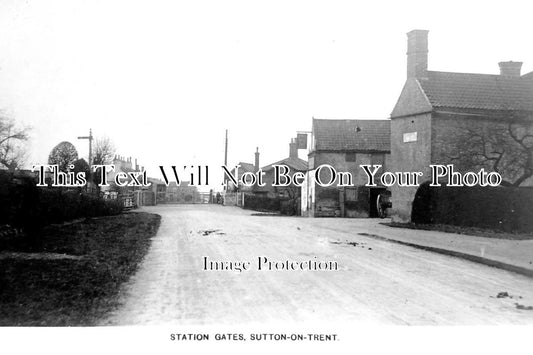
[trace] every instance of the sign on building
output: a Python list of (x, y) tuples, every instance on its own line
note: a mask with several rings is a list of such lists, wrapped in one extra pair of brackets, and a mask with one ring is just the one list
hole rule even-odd
[(417, 140), (417, 132), (408, 132), (403, 134), (403, 141), (404, 143), (411, 142), (416, 142)]
[(297, 149), (306, 149), (307, 147), (307, 134), (305, 133), (298, 133), (297, 136)]

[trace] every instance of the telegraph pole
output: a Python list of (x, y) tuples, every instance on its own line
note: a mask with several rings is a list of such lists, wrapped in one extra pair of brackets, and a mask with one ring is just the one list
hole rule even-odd
[(79, 136), (78, 139), (88, 139), (89, 141), (89, 149), (88, 160), (89, 170), (88, 183), (86, 187), (87, 190), (89, 187), (91, 174), (92, 156), (92, 139), (93, 141), (92, 129), (90, 129), (89, 132), (89, 136)]
[[(227, 168), (227, 163), (228, 145), (228, 131), (226, 128), (225, 143), (225, 151), (224, 164)], [(228, 176), (224, 175), (224, 182), (225, 184), (224, 189), (227, 190), (227, 177)]]
[(227, 161), (228, 145), (228, 131), (226, 128), (225, 144), (225, 153), (224, 164), (227, 165)]
[(88, 163), (89, 167), (91, 166), (92, 162), (92, 139), (93, 141), (92, 129), (90, 129), (89, 134), (89, 136), (79, 136), (78, 139), (88, 139), (89, 141), (89, 148)]

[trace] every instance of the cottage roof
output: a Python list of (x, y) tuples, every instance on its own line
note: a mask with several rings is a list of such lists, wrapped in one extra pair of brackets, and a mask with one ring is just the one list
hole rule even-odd
[(266, 166), (261, 169), (266, 172), (267, 171), (273, 169), (273, 165), (286, 165), (293, 170), (298, 171), (306, 171), (308, 166), (307, 162), (306, 161), (296, 157), (291, 157), (284, 159)]
[(165, 182), (159, 179), (150, 177), (147, 177), (148, 182), (149, 182), (155, 185), (165, 185)]
[[(240, 162), (236, 165), (240, 165), (239, 171), (239, 175), (241, 175), (248, 172), (254, 173), (255, 172), (255, 168), (254, 164), (242, 162)], [(235, 173), (235, 169), (234, 167), (231, 171), (232, 175), (233, 174)]]
[(531, 73), (518, 77), (499, 75), (459, 73), (451, 72), (428, 71), (426, 77), (417, 79), (432, 107), (437, 108), (448, 108), (494, 110), (533, 111), (533, 82)]
[(317, 119), (313, 119), (313, 131), (315, 142), (315, 150), (352, 151), (390, 151), (390, 120), (386, 119), (380, 120), (363, 120)]

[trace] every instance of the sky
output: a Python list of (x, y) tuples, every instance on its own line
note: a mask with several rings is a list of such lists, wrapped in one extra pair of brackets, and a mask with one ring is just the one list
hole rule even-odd
[[(225, 129), (229, 130), (228, 163), (253, 162), (255, 149), (259, 147), (261, 167), (288, 157), (290, 139), (299, 131), (310, 131), (312, 118), (385, 119), (389, 117), (404, 84), (406, 73), (406, 33), (413, 29), (429, 29), (429, 70), (499, 74), (499, 61), (523, 61), (522, 73), (533, 71), (532, 23), (527, 1), (484, 2), (478, 1), (200, 1), (0, 1), (0, 110), (20, 124), (31, 127), (27, 165), (45, 164), (52, 148), (61, 141), (69, 141), (77, 147), (80, 156), (88, 156), (88, 142), (77, 138), (92, 129), (96, 137), (109, 136), (120, 155), (137, 158), (151, 176), (159, 177), (159, 165), (209, 165), (211, 183), (222, 181)], [(301, 149), (300, 156), (306, 158), (306, 152)]]

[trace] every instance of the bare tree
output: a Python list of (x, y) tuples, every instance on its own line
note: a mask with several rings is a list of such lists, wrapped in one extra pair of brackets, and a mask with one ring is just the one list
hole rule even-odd
[(18, 169), (24, 162), (26, 155), (25, 143), (28, 139), (29, 127), (18, 127), (14, 120), (0, 113), (0, 165), (10, 170)]
[[(115, 147), (110, 138), (106, 137), (98, 137), (96, 139), (92, 165), (103, 165), (112, 163), (116, 151)], [(99, 167), (94, 174), (91, 172), (92, 176), (92, 180), (96, 186), (96, 192), (99, 193), (100, 192), (100, 188), (99, 184), (101, 183), (100, 179), (101, 175), (101, 170)]]
[(502, 186), (519, 186), (533, 176), (533, 122), (527, 122), (514, 120), (505, 124), (496, 124), (483, 128), (473, 126), (466, 128), (463, 132), (456, 135), (447, 143), (448, 147), (443, 155), (447, 158), (448, 162), (456, 165), (459, 169), (466, 170), (485, 168), (499, 173), (502, 177)]
[(96, 139), (94, 151), (93, 164), (98, 165), (108, 164), (112, 163), (116, 150), (114, 145), (110, 138), (106, 137), (100, 137)]

